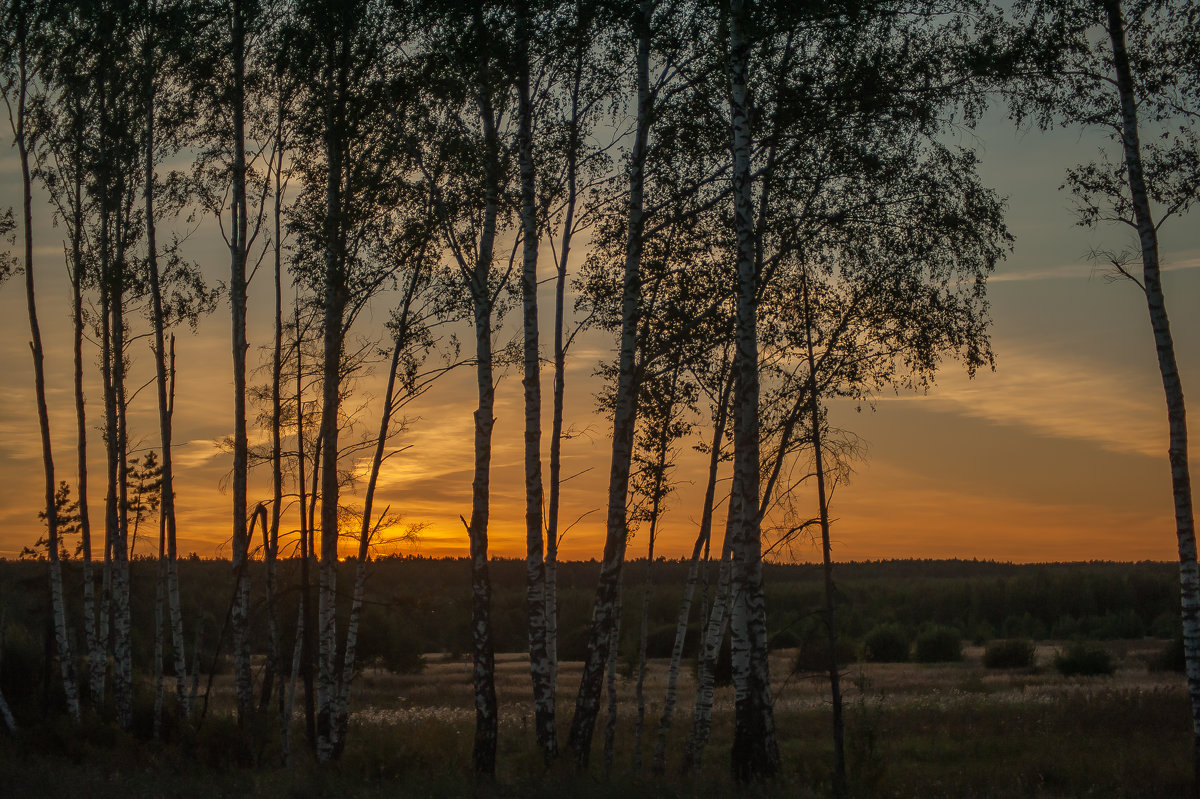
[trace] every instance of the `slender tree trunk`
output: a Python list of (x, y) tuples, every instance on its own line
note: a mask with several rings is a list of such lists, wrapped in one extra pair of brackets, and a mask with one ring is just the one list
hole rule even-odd
[[(101, 326), (101, 373), (104, 402), (104, 437), (106, 461), (105, 529), (101, 600), (98, 618), (98, 640), (105, 673), (107, 669), (107, 656), (112, 644), (111, 637), (113, 598), (115, 576), (114, 549), (119, 536), (120, 512), (117, 500), (117, 492), (120, 432), (118, 428), (117, 399), (115, 384), (116, 372), (123, 362), (114, 351), (114, 337), (112, 327), (112, 307), (117, 283), (113, 275), (113, 191), (111, 176), (112, 155), (108, 135), (111, 119), (108, 97), (108, 87), (111, 80), (108, 48), (101, 48), (95, 78), (98, 114), (97, 148), (100, 158), (98, 189), (100, 220), (99, 238)], [(105, 675), (93, 672), (92, 676), (99, 682), (93, 685), (94, 701), (103, 702), (106, 685)], [(109, 38), (108, 17), (101, 15), (101, 38)], [(114, 662), (114, 695), (116, 691), (117, 676)]]
[(705, 495), (699, 532), (691, 556), (687, 581), (680, 607), (668, 675), (668, 680), (663, 711), (658, 728), (652, 771), (656, 775), (665, 774), (666, 744), (676, 700), (678, 678), (690, 615), (690, 610), (695, 587), (699, 577), (702, 553), (707, 552), (711, 538), (711, 532), (715, 501), (715, 493), (722, 443), (726, 429), (731, 382), (726, 380), (724, 389), (719, 398), (714, 422)]
[[(283, 499), (282, 429), (282, 409), (281, 390), (283, 363), (282, 241), (282, 175), (286, 150), (284, 142), (284, 127), (285, 105), (280, 98), (276, 122), (275, 150), (278, 155), (277, 161), (273, 161), (274, 185), (273, 221), (275, 325), (272, 358), (271, 409), (272, 444), (271, 455), (272, 481), (272, 504), (269, 541), (265, 542), (267, 607), (269, 631), (269, 650), (260, 711), (266, 714), (272, 678), (281, 671), (281, 650), (278, 614), (276, 603), (276, 578)], [(288, 724), (282, 674), (279, 675), (280, 686), (278, 700), (282, 742), (286, 761)]]
[[(476, 727), (472, 766), (476, 772), (490, 777), (494, 774), (498, 724), (496, 695), (494, 685), (494, 659), (490, 617), (491, 589), (488, 566), (487, 537), (491, 443), (491, 436), (494, 423), (494, 382), (492, 371), (490, 302), (482, 303), (477, 298), (475, 314), (477, 367), (478, 407), (475, 413), (475, 473), (472, 489), (472, 513), (469, 525), (473, 591), (472, 618), (474, 663), (473, 676), (476, 712)], [(481, 290), (487, 292), (486, 281)]]
[(839, 799), (847, 793), (844, 744), (843, 708), (837, 652), (837, 632), (835, 612), (835, 589), (833, 577), (830, 536), (830, 524), (823, 455), (821, 416), (813, 341), (813, 310), (811, 306), (806, 272), (803, 276), (803, 298), (805, 313), (805, 332), (809, 378), (808, 385), (809, 405), (822, 541), (825, 612), (829, 658), (829, 676), (832, 704), (832, 728), (834, 751), (834, 795)]
[(652, 501), (648, 539), (648, 550), (641, 609), (638, 654), (638, 673), (635, 689), (636, 713), (634, 735), (633, 769), (635, 773), (641, 773), (643, 764), (642, 742), (645, 724), (645, 679), (647, 671), (647, 655), (650, 600), (654, 585), (654, 549), (660, 520), (670, 438), (670, 420), (674, 417), (676, 392), (680, 367), (678, 363), (672, 373), (670, 390), (659, 437), (655, 443), (658, 457), (655, 467), (655, 476), (651, 491)]
[[(356, 666), (356, 647), (366, 583), (366, 566), (373, 534), (372, 520), (374, 496), (389, 434), (395, 402), (396, 376), (401, 352), (407, 338), (407, 314), (418, 282), (415, 273), (408, 290), (401, 322), (394, 341), (380, 423), (366, 488), (354, 584), (335, 713), (335, 752), (339, 757), (343, 748), (348, 721), (352, 682)], [(386, 508), (379, 521), (388, 514)]]
[(126, 377), (124, 361), (125, 346), (123, 253), (121, 224), (119, 218), (114, 237), (118, 243), (115, 260), (111, 308), (113, 345), (113, 385), (116, 419), (115, 431), (116, 445), (116, 534), (112, 544), (113, 569), (112, 588), (114, 672), (113, 689), (119, 726), (128, 730), (132, 723), (132, 620), (128, 525), (128, 485), (129, 481)]
[(1161, 279), (1156, 226), (1153, 219), (1141, 156), (1135, 86), (1125, 42), (1124, 21), (1119, 0), (1104, 0), (1107, 16), (1121, 110), (1121, 129), (1126, 171), (1140, 244), (1143, 268), (1143, 285), (1166, 400), (1169, 428), (1169, 460), (1171, 472), (1180, 567), (1181, 609), (1187, 679), (1192, 708), (1193, 730), (1193, 796), (1200, 796), (1200, 568), (1198, 564), (1188, 458), (1187, 428), (1184, 395), (1177, 365)]
[(580, 144), (580, 96), (586, 47), (579, 47), (575, 56), (566, 162), (567, 199), (561, 238), (560, 253), (556, 268), (555, 295), (553, 412), (549, 459), (549, 491), (547, 514), (545, 565), (546, 605), (546, 646), (550, 669), (551, 704), (556, 706), (558, 659), (557, 553), (559, 540), (559, 504), (561, 485), (561, 450), (563, 434), (565, 384), (565, 295), (568, 265), (573, 238), (578, 191), (577, 186), (578, 160)]
[[(166, 530), (167, 558), (167, 573), (166, 577), (167, 603), (174, 656), (176, 679), (176, 698), (181, 715), (185, 718), (190, 718), (192, 704), (186, 683), (187, 665), (178, 566), (178, 551), (174, 513), (173, 495), (169, 520)], [(169, 346), (169, 371), (168, 418), (172, 418), (176, 382), (175, 359), (175, 336), (171, 334)], [(198, 658), (198, 652), (193, 655)]]
[(317, 688), (317, 759), (326, 762), (334, 755), (334, 706), (336, 702), (337, 668), (336, 587), (338, 553), (338, 458), (340, 391), (344, 317), (347, 299), (343, 208), (344, 128), (346, 86), (344, 45), (331, 31), (327, 51), (324, 134), (327, 173), (326, 177), (325, 248), (321, 435), (323, 443), (320, 492), (321, 506), (320, 586), (318, 605), (319, 662)]
[(292, 759), (290, 729), (294, 711), (297, 685), (301, 671), (301, 659), (304, 648), (305, 634), (305, 618), (306, 610), (302, 594), (299, 603), (289, 682), (286, 694), (286, 701), (281, 716), (281, 748), (283, 764), (286, 768), (291, 765)]
[(473, 26), (478, 41), (476, 101), (483, 130), (485, 153), (485, 183), (483, 223), (479, 238), (477, 255), (473, 265), (460, 264), (472, 298), (476, 344), (476, 367), (478, 406), (474, 414), (474, 473), (472, 485), (472, 508), (468, 531), (470, 543), (472, 592), (473, 683), (476, 720), (471, 768), (479, 775), (490, 778), (495, 774), (498, 721), (497, 702), (494, 681), (494, 655), (490, 614), (491, 590), (488, 562), (488, 534), (490, 483), (491, 438), (494, 425), (494, 383), (491, 339), (493, 301), (490, 285), (499, 203), (499, 142), (491, 92), (489, 37), (480, 6), (475, 6)]
[(620, 582), (618, 583), (615, 604), (615, 622), (611, 628), (606, 665), (606, 682), (607, 716), (603, 744), (603, 770), (606, 777), (611, 777), (614, 761), (616, 732), (618, 716), (618, 701), (616, 672), (620, 645), (622, 593)]
[[(161, 452), (160, 505), (160, 560), (159, 579), (163, 584), (158, 588), (164, 593), (163, 600), (168, 604), (175, 663), (176, 685), (176, 701), (184, 717), (189, 713), (186, 692), (186, 658), (183, 641), (183, 630), (177, 567), (176, 524), (173, 481), (172, 428), (174, 362), (174, 339), (172, 335), (170, 355), (166, 350), (165, 323), (157, 255), (155, 214), (154, 210), (155, 172), (155, 98), (152, 25), (157, 3), (144, 3), (147, 31), (144, 46), (143, 80), (146, 115), (145, 183), (144, 188), (147, 256), (153, 323), (153, 338)], [(162, 612), (156, 600), (156, 647), (161, 643), (163, 619), (157, 618)], [(161, 673), (161, 663), (156, 663), (156, 674)], [(156, 705), (159, 690), (156, 685)]]
[(107, 659), (111, 646), (112, 599), (114, 578), (114, 547), (118, 536), (119, 516), (116, 494), (119, 432), (117, 428), (116, 396), (113, 378), (117, 362), (114, 357), (111, 329), (111, 310), (112, 298), (111, 261), (106, 241), (109, 229), (108, 214), (102, 210), (101, 234), (101, 364), (105, 419), (104, 432), (106, 463), (105, 528), (101, 599), (98, 618), (98, 637), (104, 668), (99, 675), (94, 671), (92, 677), (100, 681), (93, 685), (94, 701), (103, 702), (106, 686)]
[(106, 663), (97, 628), (95, 588), (90, 518), (88, 498), (87, 441), (86, 405), (83, 384), (83, 326), (82, 291), (84, 276), (82, 245), (84, 208), (83, 203), (84, 182), (82, 154), (78, 151), (83, 147), (82, 112), (76, 108), (75, 143), (77, 150), (74, 157), (71, 247), (72, 321), (73, 331), (73, 380), (76, 417), (77, 488), (79, 521), (81, 540), (84, 626), (89, 670), (88, 695), (93, 704), (98, 703), (102, 697)]
[[(313, 557), (312, 534), (308, 509), (303, 403), (303, 380), (301, 334), (298, 307), (296, 321), (296, 401), (297, 423), (297, 483), (299, 495), (299, 508), (301, 564), (300, 572), (301, 580), (300, 612), (310, 614), (314, 606), (312, 602), (310, 569)], [(315, 752), (316, 743), (315, 696), (313, 665), (314, 646), (311, 614), (297, 630), (302, 639), (301, 670), (305, 692), (305, 722), (306, 736), (310, 747)], [(319, 459), (319, 447), (313, 461)]]
[(616, 619), (617, 595), (627, 542), (626, 503), (637, 411), (636, 338), (640, 320), (641, 272), (644, 220), (643, 204), (646, 150), (649, 132), (652, 99), (649, 88), (650, 27), (654, 4), (649, 0), (641, 0), (635, 25), (637, 34), (636, 75), (638, 106), (636, 129), (630, 160), (630, 185), (627, 240), (622, 293), (622, 330), (620, 344), (618, 383), (615, 398), (613, 445), (610, 471), (606, 539), (600, 575), (596, 591), (588, 649), (567, 744), (580, 768), (587, 766), (599, 705), (601, 682)]
[(709, 614), (702, 642), (702, 651), (697, 672), (697, 692), (692, 726), (685, 749), (684, 760), (684, 773), (699, 773), (710, 732), (716, 672), (722, 644), (729, 626), (729, 616), (732, 564), (731, 528), (735, 513), (736, 497), (731, 494), (721, 559), (718, 571), (718, 582), (712, 608)]
[(734, 777), (742, 782), (775, 775), (780, 765), (775, 735), (768, 666), (762, 572), (759, 502), (759, 398), (757, 328), (757, 305), (758, 283), (755, 252), (755, 225), (752, 200), (750, 107), (748, 77), (750, 44), (747, 32), (749, 11), (747, 0), (731, 0), (729, 8), (729, 44), (730, 106), (732, 135), (734, 218), (738, 250), (737, 330), (735, 358), (736, 385), (733, 493), (739, 501), (730, 505), (739, 511), (734, 520), (731, 635), (735, 694), (735, 721), (732, 763)]
[(245, 103), (245, 11), (242, 0), (234, 0), (232, 7), (231, 67), (233, 72), (232, 121), (233, 158), (232, 171), (232, 223), (229, 243), (231, 258), (230, 299), (232, 311), (232, 340), (234, 399), (234, 432), (232, 569), (237, 581), (232, 617), (233, 653), (239, 724), (246, 724), (253, 710), (252, 683), (248, 635), (249, 591), (247, 562), (250, 542), (247, 527), (248, 443), (246, 413), (246, 359), (248, 347), (246, 336), (246, 274), (248, 229), (244, 109)]
[(154, 617), (154, 660), (153, 664), (154, 684), (154, 696), (152, 736), (155, 741), (161, 740), (164, 699), (164, 684), (165, 676), (163, 672), (164, 642), (164, 627), (165, 619), (164, 606), (166, 602), (165, 590), (166, 574), (165, 567), (166, 563), (165, 530), (163, 521), (160, 517), (159, 546), (156, 567)]
[[(5, 699), (2, 691), (0, 691), (0, 718), (4, 723), (5, 728), (11, 733), (15, 734), (18, 728), (14, 717)], [(7, 627), (6, 608), (0, 605), (0, 668), (3, 664), (3, 654), (6, 649), (6, 631)]]
[(50, 433), (44, 369), (44, 356), (36, 308), (33, 263), (32, 204), (28, 146), (25, 126), (26, 96), (28, 81), (25, 7), (22, 3), (17, 12), (20, 17), (17, 22), (18, 78), (15, 130), (22, 175), (24, 237), (24, 266), (26, 297), (31, 336), (30, 347), (34, 366), (35, 392), (44, 468), (48, 553), (54, 634), (68, 712), (75, 721), (79, 721), (81, 714), (73, 660), (68, 634), (59, 547), (58, 513), (55, 498), (56, 487)]
[(532, 103), (530, 95), (529, 58), (530, 21), (528, 3), (520, 2), (517, 7), (517, 32), (518, 155), (520, 176), (521, 218), (523, 249), (522, 288), (523, 310), (523, 379), (525, 414), (524, 461), (525, 465), (527, 597), (530, 670), (534, 699), (536, 739), (547, 763), (557, 757), (557, 745), (552, 668), (547, 646), (546, 599), (546, 577), (543, 536), (543, 492), (540, 449), (541, 437), (541, 405), (537, 270), (539, 235), (535, 197), (535, 173), (532, 138)]

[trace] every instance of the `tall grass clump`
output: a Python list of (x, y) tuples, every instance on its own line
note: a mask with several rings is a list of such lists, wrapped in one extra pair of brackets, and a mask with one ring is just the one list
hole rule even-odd
[(1023, 638), (993, 640), (987, 644), (983, 657), (983, 665), (988, 668), (997, 669), (1010, 669), (1031, 668), (1036, 665), (1035, 646), (1031, 640)]

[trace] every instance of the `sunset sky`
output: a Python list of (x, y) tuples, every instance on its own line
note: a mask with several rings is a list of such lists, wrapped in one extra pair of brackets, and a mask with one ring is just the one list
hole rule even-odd
[[(984, 181), (1008, 199), (1008, 225), (1017, 242), (989, 283), (996, 368), (969, 380), (960, 366), (950, 363), (928, 394), (884, 393), (862, 410), (843, 402), (831, 408), (833, 424), (857, 433), (868, 446), (848, 485), (839, 485), (832, 499), (834, 555), (839, 560), (909, 557), (955, 557), (1021, 561), (1175, 559), (1176, 553), (1168, 466), (1165, 405), (1144, 300), (1129, 282), (1110, 282), (1088, 252), (1129, 248), (1134, 240), (1125, 230), (1076, 228), (1069, 194), (1058, 190), (1067, 165), (1091, 158), (1101, 139), (1071, 131), (1017, 132), (999, 112), (961, 140), (979, 151)], [(232, 498), (222, 481), (233, 459), (213, 444), (233, 431), (229, 306), (223, 301), (216, 314), (202, 320), (196, 333), (179, 332), (175, 428), (180, 552), (227, 556)], [(385, 464), (375, 505), (427, 524), (420, 541), (401, 550), (430, 556), (465, 555), (468, 543), (459, 515), (469, 516), (474, 376), (466, 367), (448, 375), (410, 410), (411, 427), (391, 444), (400, 451)], [(17, 276), (0, 289), (0, 544), (0, 557), (13, 557), (38, 537), (43, 480), (22, 280)], [(565, 444), (564, 475), (584, 473), (564, 487), (563, 526), (582, 518), (563, 540), (562, 558), (600, 557), (610, 429), (593, 411), (594, 368), (613, 343), (601, 334), (582, 337), (569, 362), (568, 424), (581, 434)], [(69, 292), (60, 231), (51, 227), (48, 206), (35, 200), (36, 273), (58, 478), (75, 483)], [(521, 377), (510, 372), (498, 383), (493, 473), (491, 549), (496, 556), (524, 555)], [(1162, 236), (1166, 292), (1185, 391), (1200, 397), (1200, 226), (1193, 217), (1166, 223)], [(674, 558), (689, 551), (700, 514), (704, 463), (686, 447), (676, 475), (684, 482), (671, 500), (657, 551)], [(102, 404), (94, 367), (88, 395), (93, 520), (102, 513), (104, 472), (98, 431)], [(251, 286), (251, 360), (270, 342), (271, 278), (264, 267)], [(228, 281), (229, 260), (214, 224), (204, 224), (189, 241), (211, 281)], [(131, 422), (135, 447), (158, 447), (155, 395), (149, 386), (132, 401)], [(14, 149), (2, 161), (0, 204), (18, 206), (20, 181)], [(133, 344), (133, 386), (151, 378), (148, 338)], [(387, 311), (378, 303), (358, 322), (357, 334), (378, 336)], [(779, 557), (818, 560), (819, 548), (803, 541)], [(252, 479), (252, 501), (270, 496), (265, 471)], [(543, 302), (543, 346), (549, 352), (551, 309), (549, 293)], [(367, 380), (357, 403), (382, 393), (378, 380)], [(645, 541), (639, 535), (630, 543), (630, 557), (644, 554)], [(378, 402), (370, 402), (364, 430), (376, 425)], [(519, 318), (513, 314), (498, 339), (511, 338)], [(542, 453), (548, 452), (549, 404), (547, 399)], [(143, 539), (136, 553), (151, 555), (150, 539)], [(548, 399), (552, 377), (546, 369), (542, 389)], [(812, 488), (802, 501), (816, 508)]]

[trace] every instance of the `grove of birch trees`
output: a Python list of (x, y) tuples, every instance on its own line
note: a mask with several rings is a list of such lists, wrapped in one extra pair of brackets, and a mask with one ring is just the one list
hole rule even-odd
[[(846, 794), (831, 496), (855, 456), (855, 437), (829, 423), (829, 402), (928, 388), (944, 368), (991, 368), (987, 279), (1011, 247), (1003, 199), (980, 178), (976, 153), (959, 142), (991, 105), (1021, 125), (1101, 127), (1113, 137), (1098, 161), (1062, 165), (1086, 225), (1123, 223), (1136, 232), (1137, 249), (1109, 260), (1145, 294), (1167, 401), (1184, 630), (1200, 783), (1200, 598), (1183, 399), (1159, 267), (1156, 233), (1168, 218), (1185, 215), (1200, 191), (1200, 6), (1178, 0), (1027, 0), (1002, 8), (981, 0), (853, 0), (825, 3), (736, 0), (4, 0), (2, 81), (23, 200), (1, 218), (5, 277), (24, 279), (44, 473), (43, 536), (35, 550), (46, 559), (63, 708), (72, 721), (132, 728), (136, 685), (154, 685), (154, 736), (205, 720), (217, 649), (232, 657), (237, 723), (247, 741), (275, 741), (284, 763), (306, 750), (319, 762), (339, 759), (348, 739), (369, 562), (388, 531), (415, 536), (421, 522), (375, 500), (383, 463), (404, 453), (405, 409), (455, 368), (474, 373), (471, 501), (462, 516), (475, 720), (471, 767), (484, 778), (496, 774), (499, 730), (489, 568), (489, 516), (497, 390), (505, 373), (521, 376), (530, 733), (547, 766), (565, 758), (588, 770), (622, 635), (638, 640), (634, 769), (697, 771), (709, 741), (718, 655), (728, 635), (734, 691), (731, 772), (740, 783), (772, 778), (781, 768), (766, 628), (763, 558), (810, 534), (820, 541), (826, 597), (820, 616), (829, 641), (833, 793)], [(176, 508), (180, 469), (173, 455), (177, 370), (206, 368), (230, 385), (228, 549), (233, 587), (221, 629), (205, 629), (180, 606)], [(578, 686), (559, 680), (558, 548), (571, 520), (562, 517), (563, 447), (574, 428), (563, 401), (578, 336), (605, 342), (595, 401), (611, 444), (592, 613)], [(662, 714), (648, 715), (644, 681), (656, 537), (676, 486), (675, 464), (686, 447), (702, 450), (706, 481), (679, 607)], [(71, 320), (75, 459), (53, 451), (41, 333), (46, 317)], [(228, 312), (233, 356), (227, 365), (176, 362), (176, 332)], [(153, 613), (132, 610), (129, 562), (140, 535), (157, 542)], [(130, 430), (130, 405), (145, 401), (130, 373), (149, 353), (157, 428)], [(71, 306), (48, 307), (35, 291), (64, 267), (33, 249), (62, 244)], [(248, 306), (272, 307), (270, 338), (249, 339)], [(189, 239), (219, 237), (229, 264), (205, 262)], [(353, 585), (338, 584), (339, 541), (355, 551)], [(646, 548), (645, 586), (624, 582), (624, 564)], [(621, 602), (641, 606), (641, 630), (619, 631)], [(696, 658), (696, 696), (678, 695), (679, 670)], [(54, 240), (34, 242), (34, 213), (53, 215)], [(64, 596), (63, 563), (81, 571), (82, 597)], [(153, 663), (134, 663), (133, 635), (153, 638)], [(684, 751), (667, 751), (669, 729), (688, 728)], [(684, 653), (689, 626), (701, 629), (698, 651)], [(365, 399), (367, 376), (387, 388)], [(604, 758), (611, 768), (611, 709)]]

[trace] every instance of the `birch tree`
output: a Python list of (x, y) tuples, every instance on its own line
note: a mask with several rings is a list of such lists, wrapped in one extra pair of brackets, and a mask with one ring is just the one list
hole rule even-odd
[(59, 547), (58, 515), (55, 500), (57, 487), (51, 443), (42, 340), (37, 313), (34, 272), (31, 150), (37, 145), (29, 140), (27, 113), (30, 95), (35, 89), (38, 65), (35, 57), (39, 27), (38, 9), (20, 0), (14, 0), (3, 8), (3, 24), (10, 38), (4, 53), (4, 72), (0, 79), (14, 143), (18, 151), (22, 180), (23, 273), (34, 370), (34, 392), (39, 425), (46, 495), (47, 549), (55, 642), (68, 713), (77, 722), (81, 715), (72, 653), (68, 634)]
[(521, 290), (523, 315), (523, 379), (525, 414), (525, 451), (527, 600), (530, 668), (534, 696), (536, 737), (547, 763), (557, 756), (557, 739), (551, 662), (547, 639), (547, 603), (545, 549), (543, 535), (543, 489), (541, 447), (541, 418), (542, 410), (540, 366), (538, 302), (538, 248), (542, 231), (537, 204), (537, 178), (534, 153), (534, 91), (539, 88), (531, 85), (531, 43), (538, 33), (539, 9), (523, 0), (516, 5), (514, 61), (517, 102), (517, 134), (522, 252)]
[(626, 253), (622, 283), (622, 304), (617, 386), (614, 397), (612, 458), (610, 468), (605, 546), (595, 597), (587, 656), (581, 678), (567, 744), (579, 766), (586, 767), (590, 756), (591, 741), (598, 712), (603, 669), (609, 658), (609, 648), (615, 644), (620, 580), (626, 546), (627, 532), (625, 515), (633, 437), (636, 421), (637, 390), (635, 373), (636, 337), (640, 313), (641, 257), (643, 243), (645, 163), (652, 118), (653, 99), (650, 78), (650, 60), (653, 18), (656, 4), (643, 0), (632, 14), (635, 49), (633, 81), (636, 93), (636, 116), (629, 158)]
[[(534, 118), (532, 82), (523, 90), (522, 70), (529, 70), (529, 51), (518, 46), (508, 32), (514, 29), (513, 8), (487, 3), (448, 3), (430, 27), (425, 49), (431, 81), (427, 102), (432, 112), (419, 165), (431, 193), (450, 272), (458, 286), (457, 314), (472, 320), (477, 401), (474, 417), (474, 465), (470, 520), (463, 519), (471, 546), (473, 682), (477, 717), (471, 767), (480, 775), (494, 775), (498, 726), (491, 621), (491, 586), (488, 565), (488, 534), (497, 357), (492, 341), (506, 306), (502, 296), (515, 268), (516, 250), (507, 261), (497, 251), (503, 235), (512, 229), (514, 204), (520, 208), (523, 230), (522, 272), (534, 279), (539, 235), (534, 192), (533, 131)], [(541, 507), (539, 438), (530, 408), (540, 404), (540, 389), (536, 389), (536, 312), (531, 293), (525, 300), (526, 324), (527, 473), (528, 501)], [(538, 742), (547, 756), (554, 750), (548, 660), (545, 650), (544, 611), (527, 603), (531, 621), (531, 674), (536, 684)], [(527, 510), (527, 560), (532, 600), (544, 594), (540, 509), (536, 529)], [(515, 141), (522, 177), (518, 203), (511, 202), (514, 163), (508, 143)], [(520, 7), (526, 16), (515, 38), (530, 37), (524, 26), (532, 24), (531, 7)], [(527, 470), (538, 469), (536, 488)], [(525, 102), (513, 95), (529, 94)]]
[(1112, 147), (1096, 161), (1068, 170), (1067, 184), (1079, 200), (1080, 222), (1091, 227), (1117, 222), (1133, 233), (1132, 255), (1109, 254), (1116, 273), (1136, 285), (1145, 299), (1166, 403), (1169, 434), (1168, 455), (1180, 567), (1181, 611), (1193, 730), (1193, 795), (1200, 795), (1200, 569), (1197, 565), (1194, 513), (1188, 459), (1186, 409), (1166, 302), (1158, 231), (1168, 219), (1186, 212), (1195, 200), (1200, 179), (1200, 139), (1195, 126), (1200, 114), (1194, 83), (1198, 17), (1192, 4), (1100, 0), (1096, 2), (1020, 3), (1015, 8), (1014, 56), (1006, 64), (1014, 118), (1019, 122), (1030, 119), (1043, 128), (1058, 125), (1091, 128), (1107, 132)]
[(411, 96), (408, 85), (395, 82), (396, 60), (402, 56), (389, 43), (402, 36), (399, 17), (383, 3), (364, 2), (355, 4), (315, 3), (301, 7), (299, 19), (310, 57), (296, 68), (313, 71), (318, 79), (309, 83), (301, 104), (299, 139), (307, 146), (297, 165), (303, 184), (291, 225), (298, 238), (296, 274), (319, 300), (321, 324), (321, 381), (319, 459), (320, 531), (320, 583), (317, 625), (318, 654), (316, 715), (317, 759), (328, 760), (337, 752), (336, 711), (340, 701), (336, 595), (341, 482), (345, 477), (338, 460), (347, 453), (341, 438), (344, 393), (355, 358), (346, 346), (347, 335), (359, 313), (379, 291), (392, 285), (401, 262), (380, 259), (370, 246), (388, 209), (399, 203), (398, 160), (407, 150), (408, 124), (398, 110)]
[(54, 44), (44, 65), (48, 93), (57, 100), (40, 104), (33, 115), (44, 149), (37, 175), (50, 197), (58, 223), (63, 227), (67, 238), (66, 251), (72, 292), (73, 380), (76, 421), (76, 480), (82, 562), (84, 631), (88, 666), (87, 697), (97, 704), (103, 697), (107, 661), (99, 634), (89, 500), (87, 450), (88, 425), (85, 405), (83, 344), (85, 336), (84, 292), (96, 284), (94, 270), (87, 269), (87, 258), (93, 250), (86, 226), (96, 211), (86, 183), (91, 173), (90, 152), (95, 131), (91, 118), (96, 106), (89, 77), (94, 55), (93, 33), (79, 18), (61, 12), (50, 16), (47, 31)]

